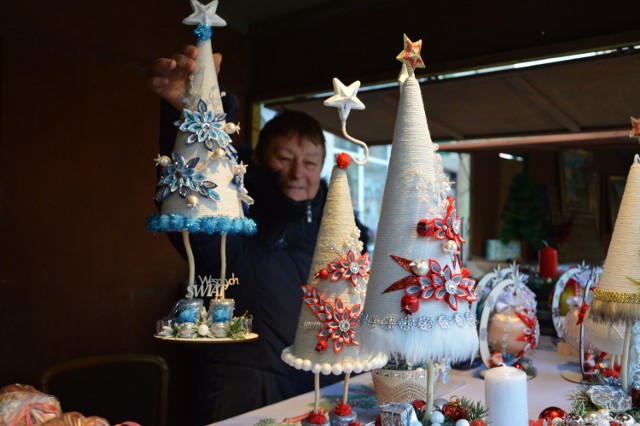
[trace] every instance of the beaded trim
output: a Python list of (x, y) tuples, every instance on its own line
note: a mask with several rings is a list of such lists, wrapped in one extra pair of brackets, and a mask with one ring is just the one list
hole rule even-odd
[(427, 378), (427, 370), (392, 370), (385, 368), (372, 370), (372, 375), (384, 377), (393, 378), (404, 380), (423, 380)]
[(594, 290), (594, 300), (598, 300), (603, 302), (626, 303), (640, 304), (640, 293), (628, 293), (608, 291), (599, 289)]
[(416, 328), (426, 332), (431, 331), (436, 325), (445, 330), (449, 330), (455, 326), (460, 328), (469, 327), (476, 327), (477, 323), (476, 317), (469, 310), (463, 314), (458, 312), (453, 314), (443, 314), (437, 317), (423, 316), (416, 317), (408, 316), (396, 317), (389, 315), (382, 317), (364, 312), (360, 316), (359, 322), (370, 329), (380, 327), (386, 331), (390, 331), (396, 327), (403, 331), (408, 332)]
[(155, 214), (147, 219), (147, 228), (153, 232), (168, 232), (187, 231), (193, 233), (204, 233), (209, 235), (226, 233), (230, 235), (252, 235), (256, 233), (257, 227), (254, 221), (249, 218), (232, 218), (225, 216), (211, 216), (195, 218), (189, 218), (185, 216), (177, 214)]

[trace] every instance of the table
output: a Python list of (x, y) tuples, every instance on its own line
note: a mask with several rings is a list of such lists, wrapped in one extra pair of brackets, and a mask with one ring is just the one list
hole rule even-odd
[[(561, 378), (562, 371), (580, 371), (578, 355), (561, 355), (557, 350), (554, 341), (548, 336), (542, 336), (538, 347), (526, 356), (533, 361), (533, 365), (537, 370), (537, 376), (528, 381), (528, 415), (530, 419), (537, 419), (540, 412), (550, 406), (557, 406), (570, 413), (571, 407), (568, 397), (570, 391), (576, 389), (578, 385)], [(313, 391), (293, 398), (215, 423), (212, 425), (237, 426), (251, 426), (259, 423), (271, 425), (296, 425), (313, 407), (314, 398)], [(472, 370), (450, 370), (449, 380), (445, 385), (439, 384), (436, 390), (436, 398), (444, 398), (448, 400), (452, 395), (463, 396), (472, 401), (485, 401), (484, 382), (479, 372), (486, 369), (483, 365)], [(377, 406), (370, 373), (364, 373), (349, 379), (349, 402), (358, 414), (358, 419), (365, 424), (374, 420), (377, 415)], [(321, 408), (332, 409), (336, 399), (342, 398), (343, 383), (339, 382), (321, 389)], [(265, 419), (274, 419), (272, 424)]]

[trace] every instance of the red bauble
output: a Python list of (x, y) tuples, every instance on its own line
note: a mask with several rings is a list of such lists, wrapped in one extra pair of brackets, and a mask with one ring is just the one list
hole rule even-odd
[(351, 159), (348, 154), (347, 154), (343, 152), (339, 154), (338, 155), (336, 159), (336, 163), (338, 167), (344, 170), (345, 169), (349, 166)]
[(416, 412), (418, 412), (423, 410), (426, 404), (427, 403), (423, 400), (415, 400), (411, 403)]
[(468, 415), (468, 409), (460, 404), (460, 402), (456, 400), (457, 401), (452, 401), (447, 403), (443, 405), (441, 410), (445, 417), (448, 421), (456, 422), (461, 419), (466, 419)]
[(315, 276), (318, 278), (323, 279), (327, 279), (329, 275), (328, 271), (325, 269), (323, 269), (318, 272), (317, 272)]
[(566, 417), (567, 413), (559, 407), (552, 406), (544, 409), (539, 415), (539, 419), (543, 419), (550, 423), (553, 418), (559, 418), (563, 419)]
[(487, 425), (484, 421), (479, 419), (476, 419), (470, 422), (470, 426), (487, 426)]
[(520, 370), (524, 371), (524, 367), (523, 366), (520, 362), (517, 362), (512, 366)]
[(435, 226), (432, 220), (428, 219), (423, 219), (418, 222), (417, 227), (416, 229), (418, 234), (422, 236), (428, 237), (433, 235), (435, 231)]
[(318, 352), (320, 352), (326, 350), (327, 346), (327, 342), (323, 340), (317, 342), (315, 350)]
[(417, 296), (413, 295), (405, 295), (401, 300), (401, 305), (402, 309), (405, 314), (410, 315), (418, 311), (419, 307), (419, 300)]
[(350, 422), (348, 426), (363, 426), (363, 424), (359, 421), (355, 420), (357, 421), (354, 421)]

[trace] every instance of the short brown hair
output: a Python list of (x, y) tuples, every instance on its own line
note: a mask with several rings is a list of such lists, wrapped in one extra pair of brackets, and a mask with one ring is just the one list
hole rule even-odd
[(316, 145), (321, 147), (323, 151), (323, 160), (326, 153), (325, 140), (320, 123), (314, 118), (304, 112), (291, 110), (286, 110), (279, 113), (273, 118), (266, 123), (260, 132), (254, 154), (260, 162), (265, 163), (269, 146), (273, 139), (279, 136), (297, 135), (307, 137)]

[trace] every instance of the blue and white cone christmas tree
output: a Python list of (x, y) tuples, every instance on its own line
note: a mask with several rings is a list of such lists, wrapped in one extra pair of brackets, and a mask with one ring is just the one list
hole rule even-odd
[(193, 13), (182, 21), (188, 25), (196, 25), (195, 32), (199, 54), (196, 61), (196, 70), (190, 78), (180, 120), (175, 123), (178, 129), (172, 156), (158, 156), (156, 163), (162, 169), (155, 200), (161, 203), (161, 212), (147, 219), (147, 228), (154, 232), (181, 232), (189, 261), (189, 283), (187, 298), (193, 297), (195, 267), (189, 240), (189, 233), (204, 233), (210, 235), (221, 235), (221, 278), (222, 288), (217, 291), (217, 298), (224, 299), (224, 287), (226, 271), (225, 248), (227, 235), (251, 235), (257, 231), (254, 221), (244, 216), (244, 208), (253, 203), (244, 186), (245, 165), (238, 162), (237, 153), (231, 142), (230, 134), (239, 132), (239, 125), (227, 121), (223, 106), (213, 58), (211, 39), (213, 32), (212, 27), (226, 26), (226, 22), (215, 13), (219, 0), (204, 5), (195, 0), (191, 0)]

